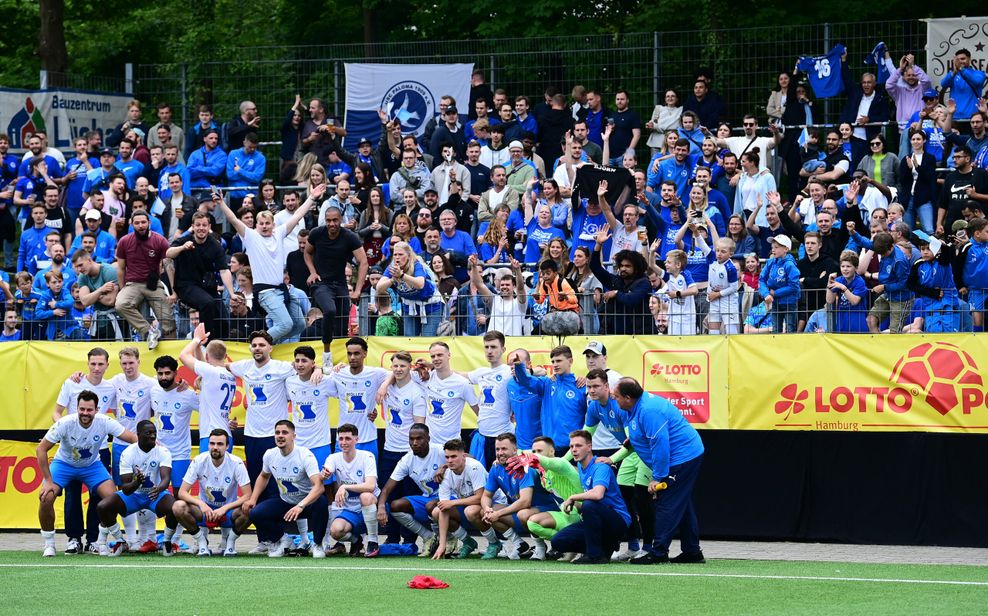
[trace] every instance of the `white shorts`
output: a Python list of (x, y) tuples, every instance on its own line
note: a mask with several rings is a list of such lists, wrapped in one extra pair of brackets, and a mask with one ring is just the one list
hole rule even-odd
[(737, 294), (735, 294), (709, 301), (708, 322), (713, 323), (719, 323), (727, 325), (740, 325), (740, 313)]

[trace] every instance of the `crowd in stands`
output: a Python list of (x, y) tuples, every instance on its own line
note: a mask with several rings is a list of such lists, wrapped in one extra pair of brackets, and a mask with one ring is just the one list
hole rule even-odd
[(379, 138), (343, 147), (347, 131), (321, 99), (296, 100), (283, 116), (280, 158), (270, 163), (257, 147), (263, 110), (245, 99), (235, 117), (223, 123), (204, 104), (193, 127), (179, 127), (167, 102), (156, 105), (154, 124), (140, 102), (131, 100), (125, 120), (105, 135), (93, 130), (76, 138), (71, 153), (52, 149), (44, 133), (32, 134), (23, 157), (10, 152), (10, 138), (1, 134), (0, 234), (5, 270), (0, 276), (7, 302), (1, 339), (142, 339), (153, 348), (161, 338), (187, 337), (200, 321), (221, 339), (244, 340), (251, 331), (267, 328), (277, 342), (339, 337), (348, 335), (559, 334), (692, 334), (704, 333), (981, 331), (988, 278), (988, 234), (983, 213), (988, 199), (988, 105), (982, 96), (987, 78), (960, 49), (937, 88), (910, 54), (897, 60), (883, 49), (882, 81), (869, 71), (856, 80), (845, 49), (839, 69), (847, 97), (837, 125), (814, 122), (815, 81), (799, 71), (782, 71), (764, 106), (731, 125), (710, 70), (698, 70), (688, 98), (669, 88), (648, 117), (624, 89), (610, 94), (577, 85), (567, 94), (548, 86), (539, 100), (491, 87), (476, 70), (468, 102), (444, 96), (422, 135), (403, 134), (400, 122), (381, 111)]

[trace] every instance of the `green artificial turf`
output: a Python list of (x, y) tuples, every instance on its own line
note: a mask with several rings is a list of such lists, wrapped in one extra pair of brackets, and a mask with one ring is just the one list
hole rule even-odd
[[(584, 567), (563, 563), (479, 560), (430, 562), (419, 558), (381, 558), (372, 560), (343, 557), (325, 559), (248, 557), (199, 559), (185, 554), (173, 557), (127, 555), (114, 559), (83, 555), (42, 559), (37, 552), (0, 552), (0, 614), (261, 614), (470, 614), (551, 615), (674, 614), (679, 615), (852, 614), (984, 614), (988, 608), (988, 567), (725, 560), (710, 559), (706, 565), (611, 565)], [(409, 590), (405, 584), (416, 574), (437, 576), (451, 585), (445, 590)]]

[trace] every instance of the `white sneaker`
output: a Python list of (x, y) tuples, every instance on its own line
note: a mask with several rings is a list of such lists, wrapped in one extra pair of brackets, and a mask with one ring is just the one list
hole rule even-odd
[(503, 554), (506, 550), (506, 555), (509, 560), (520, 560), (519, 545), (518, 543), (514, 543), (508, 545), (502, 552)]
[(148, 350), (154, 350), (158, 346), (161, 336), (161, 331), (157, 327), (153, 327), (148, 330), (147, 338)]
[(70, 538), (67, 543), (67, 546), (65, 550), (65, 554), (77, 554), (81, 552), (81, 548), (79, 540), (75, 538)]
[(109, 557), (111, 550), (107, 544), (103, 543), (104, 544), (98, 544), (98, 555), (102, 557)]
[(273, 558), (280, 558), (284, 556), (287, 548), (291, 547), (291, 541), (286, 537), (281, 540), (274, 545), (274, 547), (269, 550), (267, 556)]
[(615, 562), (626, 562), (630, 560), (633, 556), (629, 549), (626, 547), (621, 550), (612, 554), (611, 560)]
[(234, 545), (227, 545), (224, 550), (222, 556), (225, 557), (234, 557), (238, 554)]
[(570, 562), (575, 559), (579, 557), (579, 553), (565, 552), (558, 562)]
[(198, 546), (197, 557), (208, 557), (212, 555), (211, 549), (209, 548), (208, 539), (199, 541), (198, 542)]
[(534, 549), (533, 554), (530, 556), (530, 560), (544, 561), (546, 557), (547, 550), (545, 544), (537, 544)]
[(315, 543), (312, 547), (312, 557), (315, 559), (324, 559), (326, 556), (325, 550), (321, 544)]
[(110, 549), (108, 556), (113, 557), (117, 557), (124, 553), (124, 552), (129, 551), (129, 547), (126, 541), (121, 540), (114, 544)]
[(631, 556), (632, 559), (641, 557), (647, 554), (649, 552), (645, 549), (641, 549), (635, 553)]
[(260, 555), (267, 554), (275, 547), (273, 543), (265, 541), (260, 542), (253, 548), (247, 553), (250, 555)]
[(42, 557), (54, 557), (56, 554), (56, 550), (54, 545), (46, 545), (43, 550)]

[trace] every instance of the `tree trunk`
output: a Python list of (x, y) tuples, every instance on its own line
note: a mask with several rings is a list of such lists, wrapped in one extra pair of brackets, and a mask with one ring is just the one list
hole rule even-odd
[(48, 87), (64, 86), (69, 66), (64, 29), (64, 0), (40, 0), (40, 22), (38, 54), (40, 58), (41, 69), (48, 71)]

